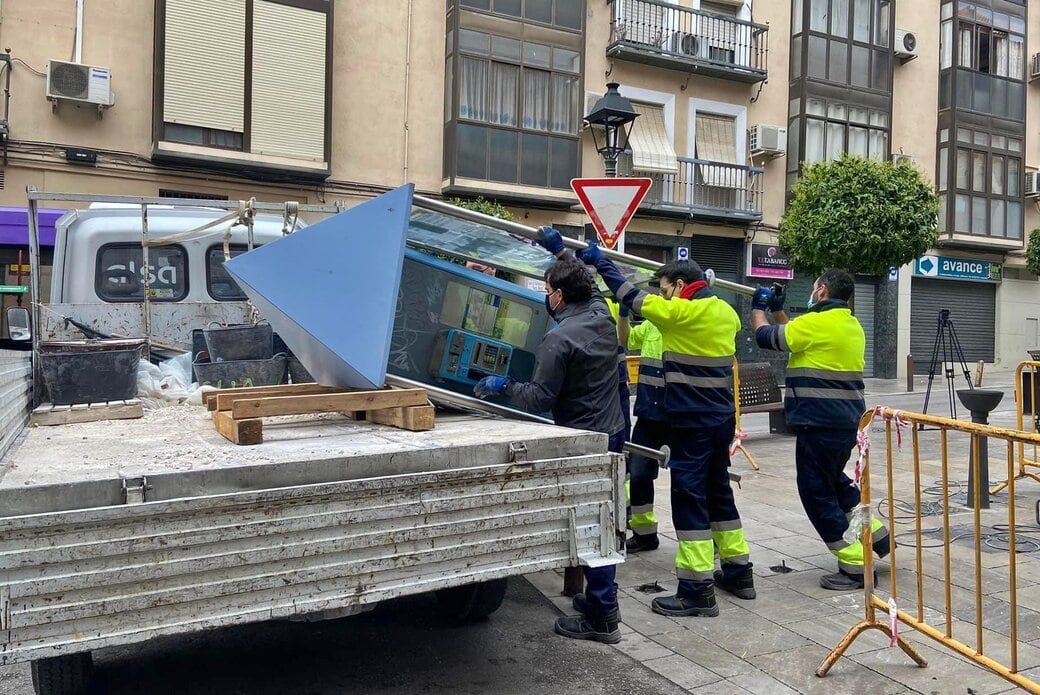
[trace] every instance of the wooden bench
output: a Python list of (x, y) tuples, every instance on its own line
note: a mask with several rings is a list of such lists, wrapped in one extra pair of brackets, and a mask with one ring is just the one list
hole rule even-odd
[(770, 433), (793, 434), (793, 430), (787, 425), (784, 413), (783, 394), (770, 364), (764, 363), (738, 363), (740, 414), (769, 412)]

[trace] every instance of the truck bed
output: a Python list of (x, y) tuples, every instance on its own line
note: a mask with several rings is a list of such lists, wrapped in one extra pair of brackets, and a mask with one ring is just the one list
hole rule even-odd
[(605, 435), (521, 422), (465, 416), (438, 416), (434, 431), (410, 432), (333, 416), (265, 420), (265, 443), (238, 447), (219, 436), (203, 408), (180, 406), (146, 412), (144, 419), (31, 428), (0, 465), (0, 665), (227, 625), (328, 611), (356, 610), (385, 599), (571, 565), (616, 564), (624, 532), (623, 459), (607, 452)]

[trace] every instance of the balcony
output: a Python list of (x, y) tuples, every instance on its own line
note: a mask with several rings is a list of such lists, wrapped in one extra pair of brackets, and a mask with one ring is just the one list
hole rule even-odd
[[(653, 183), (641, 206), (641, 212), (686, 219), (748, 223), (762, 220), (763, 168), (679, 157), (677, 174), (651, 174)], [(621, 176), (640, 176), (640, 172), (632, 172), (630, 163), (623, 157), (619, 166)]]
[(607, 48), (607, 56), (650, 65), (751, 84), (763, 81), (767, 78), (766, 58), (767, 52), (767, 26), (699, 10), (695, 10), (656, 0), (612, 0), (611, 42)]

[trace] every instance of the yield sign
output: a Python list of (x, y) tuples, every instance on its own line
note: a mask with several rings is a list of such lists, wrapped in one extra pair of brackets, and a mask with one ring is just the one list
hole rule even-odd
[(571, 186), (591, 220), (604, 246), (609, 249), (613, 249), (618, 240), (652, 184), (652, 180), (648, 178), (586, 178), (571, 180)]

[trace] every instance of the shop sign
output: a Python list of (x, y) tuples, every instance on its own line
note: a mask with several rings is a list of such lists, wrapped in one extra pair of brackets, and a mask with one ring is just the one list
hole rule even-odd
[(747, 275), (751, 277), (758, 277), (789, 280), (794, 277), (794, 273), (790, 266), (787, 258), (776, 245), (760, 244), (751, 244), (749, 258)]
[(1002, 263), (977, 259), (931, 255), (925, 255), (916, 260), (914, 266), (914, 275), (922, 277), (927, 277), (994, 282), (1000, 282), (1002, 278)]

